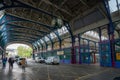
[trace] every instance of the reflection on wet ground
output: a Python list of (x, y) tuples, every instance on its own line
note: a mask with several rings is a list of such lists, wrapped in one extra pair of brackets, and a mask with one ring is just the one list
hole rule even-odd
[(120, 69), (114, 68), (103, 67), (99, 67), (99, 65), (77, 65), (79, 64), (73, 65), (67, 64), (53, 65), (49, 65), (37, 63), (33, 62), (35, 61), (30, 60), (29, 62), (28, 60), (28, 66), (26, 68), (26, 72), (22, 72), (22, 71), (21, 67), (16, 64), (15, 62), (14, 67), (11, 71), (8, 67), (8, 64), (7, 67), (4, 69), (2, 69), (2, 64), (0, 64), (0, 80), (112, 80), (116, 77), (119, 77), (120, 75)]
[(14, 68), (13, 69), (9, 69), (7, 64), (7, 67), (4, 69), (3, 70), (1, 66), (0, 73), (0, 80), (29, 80), (25, 78), (27, 77), (26, 76), (25, 73), (22, 73), (21, 68), (19, 68), (17, 64), (14, 64)]
[[(13, 69), (9, 69), (9, 65), (8, 65), (8, 62), (6, 68), (3, 69), (2, 67), (2, 64), (0, 64), (0, 80), (33, 80), (29, 78), (29, 75), (28, 76), (29, 72), (31, 72), (32, 73), (32, 71), (30, 71), (29, 67), (27, 67), (29, 69), (29, 71), (26, 70), (26, 72), (24, 72), (22, 71), (21, 66), (18, 66), (17, 63), (14, 63), (14, 66)], [(31, 62), (30, 62), (31, 63)], [(31, 64), (32, 65), (32, 64)]]

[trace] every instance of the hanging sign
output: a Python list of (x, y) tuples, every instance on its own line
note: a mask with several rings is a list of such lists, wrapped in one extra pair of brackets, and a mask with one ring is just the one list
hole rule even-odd
[(63, 49), (62, 51), (57, 51), (57, 55), (63, 55), (64, 53)]
[(120, 53), (116, 53), (116, 60), (120, 60)]

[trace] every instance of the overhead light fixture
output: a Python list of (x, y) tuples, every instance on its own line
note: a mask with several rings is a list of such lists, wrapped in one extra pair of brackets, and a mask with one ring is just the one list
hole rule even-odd
[(56, 20), (57, 19), (53, 18), (51, 24), (53, 26), (55, 26), (56, 22)]
[(58, 18), (53, 18), (51, 24), (54, 28), (55, 27), (61, 28), (63, 25), (63, 21), (60, 17)]
[(63, 25), (63, 20), (61, 18), (57, 18), (58, 27), (62, 27)]

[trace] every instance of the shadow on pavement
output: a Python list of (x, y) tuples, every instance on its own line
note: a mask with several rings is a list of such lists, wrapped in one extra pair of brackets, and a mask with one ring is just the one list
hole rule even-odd
[(120, 80), (120, 77), (116, 77), (112, 80)]

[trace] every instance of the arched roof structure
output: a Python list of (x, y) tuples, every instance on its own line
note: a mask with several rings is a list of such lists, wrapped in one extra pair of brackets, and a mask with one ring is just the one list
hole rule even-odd
[[(62, 38), (59, 34), (58, 31), (62, 26), (65, 26), (67, 29), (70, 35), (72, 36), (77, 33), (74, 31), (81, 29), (81, 30), (76, 32), (84, 32), (92, 28), (85, 28), (83, 27), (87, 26), (98, 21), (98, 22), (101, 20), (106, 19), (107, 15), (106, 14), (105, 7), (104, 9), (102, 0), (60, 0), (1, 0), (0, 3), (0, 10), (4, 12), (3, 15), (0, 20), (0, 24), (1, 28), (0, 33), (0, 44), (3, 48), (7, 45), (12, 42), (12, 43), (16, 42), (32, 44), (30, 45), (34, 46), (33, 44), (36, 44), (36, 42), (39, 42), (41, 46), (43, 46), (41, 40), (47, 45), (47, 41), (45, 39), (46, 36), (52, 44), (54, 43), (50, 34), (53, 33), (56, 37), (59, 43), (61, 44)], [(54, 26), (50, 23), (53, 22), (54, 22)], [(64, 24), (62, 24), (61, 20), (62, 18), (63, 23)], [(58, 24), (60, 23), (63, 25), (60, 25)], [(95, 17), (93, 16), (98, 15)], [(57, 21), (58, 23), (55, 22)]]

